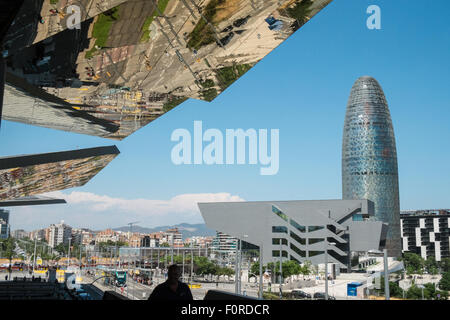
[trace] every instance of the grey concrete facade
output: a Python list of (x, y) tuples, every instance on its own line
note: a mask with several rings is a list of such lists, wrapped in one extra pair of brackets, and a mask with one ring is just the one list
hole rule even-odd
[(198, 205), (207, 226), (263, 248), (263, 264), (279, 260), (280, 248), (284, 260), (291, 259), (300, 262), (310, 261), (316, 265), (325, 262), (325, 247), (327, 248), (328, 262), (337, 264), (344, 269), (349, 268), (350, 252), (359, 251), (380, 250), (384, 244), (387, 231), (387, 224), (379, 221), (372, 221), (374, 210), (373, 202), (366, 200), (310, 200), (306, 201), (272, 201), (250, 202), (198, 203)]

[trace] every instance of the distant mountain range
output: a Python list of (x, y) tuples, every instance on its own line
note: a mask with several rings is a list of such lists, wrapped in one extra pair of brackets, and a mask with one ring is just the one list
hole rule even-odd
[[(179, 232), (182, 234), (182, 238), (185, 239), (194, 236), (216, 236), (216, 231), (207, 227), (205, 224), (194, 224), (182, 223), (177, 225), (167, 226), (162, 226), (151, 228), (142, 227), (137, 225), (133, 225), (132, 232), (145, 233), (150, 233), (162, 231), (166, 231), (167, 229), (178, 228)], [(121, 231), (126, 232), (130, 231), (130, 226), (124, 226), (122, 227), (114, 228), (113, 231)]]

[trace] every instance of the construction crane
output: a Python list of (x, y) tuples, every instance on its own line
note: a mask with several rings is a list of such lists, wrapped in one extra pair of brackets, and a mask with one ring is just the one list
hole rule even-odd
[(131, 222), (126, 225), (129, 225), (130, 227), (130, 235), (132, 232), (132, 226), (140, 222), (138, 221), (134, 221), (136, 222)]

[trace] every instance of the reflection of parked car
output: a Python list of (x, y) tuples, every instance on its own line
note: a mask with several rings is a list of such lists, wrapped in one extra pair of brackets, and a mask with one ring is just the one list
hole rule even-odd
[[(314, 294), (314, 299), (321, 300), (325, 300), (325, 293), (323, 292), (317, 292), (315, 293)], [(336, 300), (335, 297), (329, 295), (328, 298), (328, 300)]]
[(300, 290), (292, 290), (291, 292), (291, 296), (292, 298), (303, 299), (311, 299), (311, 294), (305, 292)]
[(232, 32), (231, 31), (228, 35), (221, 39), (220, 38), (220, 43), (218, 42), (216, 43), (220, 46), (224, 46), (228, 44), (234, 36), (234, 33)]
[(277, 20), (272, 16), (269, 17), (264, 20), (270, 25), (274, 24)]
[(247, 23), (247, 22), (250, 17), (250, 15), (246, 16), (248, 17), (237, 19), (237, 20), (233, 22), (233, 24), (235, 27), (239, 27)]
[(269, 17), (264, 20), (270, 25), (268, 26), (270, 30), (280, 30), (283, 26), (284, 25), (282, 21), (276, 19), (272, 16)]
[(232, 30), (233, 28), (233, 26), (231, 25), (227, 27), (220, 32), (228, 32)]
[(276, 22), (269, 26), (269, 29), (272, 30), (278, 30), (282, 29), (283, 25), (284, 25), (282, 21), (278, 20)]

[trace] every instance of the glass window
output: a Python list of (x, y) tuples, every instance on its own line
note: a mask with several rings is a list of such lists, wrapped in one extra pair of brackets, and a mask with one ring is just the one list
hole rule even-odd
[(275, 233), (288, 233), (287, 227), (283, 226), (272, 226), (272, 232)]
[(311, 257), (322, 254), (325, 252), (323, 251), (309, 251), (309, 257)]
[(352, 216), (352, 220), (355, 221), (364, 221), (363, 216), (360, 214), (355, 214)]
[(311, 244), (320, 243), (318, 242), (322, 242), (325, 240), (322, 238), (310, 238), (309, 240), (308, 238), (308, 243)]
[[(275, 245), (279, 245), (280, 243), (280, 238), (272, 238), (272, 244)], [(287, 245), (288, 243), (287, 239), (281, 238), (281, 241), (282, 245)]]
[(290, 248), (294, 251), (299, 255), (302, 257), (305, 257), (306, 255), (306, 251), (303, 251), (301, 250), (291, 243), (290, 246)]
[(294, 240), (303, 245), (306, 245), (306, 239), (304, 239), (300, 237), (291, 231), (290, 230), (290, 235)]
[(286, 214), (285, 214), (280, 210), (276, 207), (272, 205), (272, 212), (274, 213), (287, 222), (288, 220), (288, 218)]
[(311, 232), (323, 229), (325, 228), (322, 226), (309, 226), (308, 228), (308, 232)]
[[(278, 250), (273, 250), (272, 253), (272, 257), (280, 257), (280, 251)], [(286, 251), (282, 250), (282, 256), (284, 257), (288, 257), (288, 253)]]
[(301, 232), (306, 232), (306, 227), (298, 224), (297, 222), (292, 219), (290, 219), (290, 224), (295, 227), (295, 228)]

